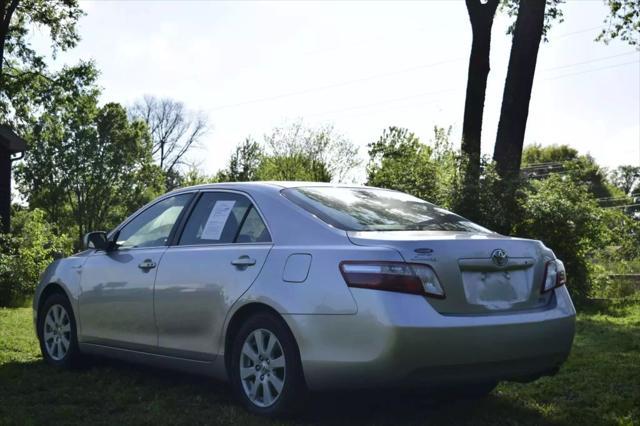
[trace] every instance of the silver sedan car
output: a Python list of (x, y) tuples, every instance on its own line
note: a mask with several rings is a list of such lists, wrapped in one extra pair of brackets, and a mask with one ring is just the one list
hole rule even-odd
[(172, 191), (140, 209), (110, 233), (92, 232), (85, 237), (86, 251), (53, 262), (43, 274), (34, 299), (34, 319), (44, 359), (55, 366), (71, 366), (84, 354), (97, 354), (192, 371), (229, 381), (241, 402), (254, 414), (279, 415), (299, 407), (307, 391), (380, 387), (452, 387), (481, 394), (490, 392), (500, 380), (529, 381), (555, 373), (569, 355), (574, 335), (575, 311), (567, 290), (564, 266), (542, 242), (499, 235), (448, 211), (404, 193), (383, 189), (312, 183), (257, 182), (201, 185)]

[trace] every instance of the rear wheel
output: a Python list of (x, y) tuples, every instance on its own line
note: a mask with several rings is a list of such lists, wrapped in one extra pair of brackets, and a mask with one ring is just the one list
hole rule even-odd
[(80, 357), (77, 340), (77, 330), (75, 321), (70, 304), (66, 296), (55, 292), (46, 299), (38, 316), (38, 335), (42, 354), (45, 361), (55, 366), (65, 368), (77, 365)]
[(281, 319), (271, 314), (262, 313), (250, 317), (240, 328), (233, 342), (229, 375), (231, 379), (234, 391), (245, 407), (252, 413), (270, 416), (277, 416), (290, 414), (300, 409), (306, 392), (297, 345), (291, 333)]

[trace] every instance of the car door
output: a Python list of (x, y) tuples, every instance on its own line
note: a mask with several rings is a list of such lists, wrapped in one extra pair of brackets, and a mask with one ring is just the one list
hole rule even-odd
[(159, 262), (180, 216), (194, 194), (188, 193), (165, 198), (145, 209), (119, 228), (117, 236), (117, 249), (107, 252), (97, 250), (89, 256), (81, 271), (81, 292), (79, 300), (80, 323), (82, 340), (87, 343), (95, 343), (142, 350), (157, 347), (157, 337), (153, 308), (153, 287)]
[(159, 349), (166, 354), (194, 359), (207, 360), (214, 359), (219, 350), (220, 335), (225, 317), (230, 307), (250, 286), (258, 275), (272, 246), (270, 234), (260, 213), (252, 201), (245, 194), (229, 191), (209, 191), (201, 193), (193, 209), (186, 220), (181, 233), (175, 244), (167, 248), (159, 267), (155, 287), (155, 308)]

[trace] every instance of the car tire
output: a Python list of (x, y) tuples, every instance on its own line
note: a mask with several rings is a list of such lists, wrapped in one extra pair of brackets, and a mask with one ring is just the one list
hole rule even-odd
[(259, 313), (248, 318), (239, 329), (233, 341), (229, 375), (234, 392), (245, 408), (252, 413), (263, 416), (276, 417), (289, 416), (298, 412), (305, 406), (307, 392), (298, 348), (295, 339), (283, 320), (270, 313)]
[(38, 320), (37, 329), (41, 352), (44, 360), (49, 364), (57, 367), (64, 368), (77, 367), (80, 363), (81, 355), (78, 347), (77, 336), (77, 329), (75, 320), (71, 306), (68, 299), (65, 295), (58, 293), (52, 293), (44, 302), (38, 316)]

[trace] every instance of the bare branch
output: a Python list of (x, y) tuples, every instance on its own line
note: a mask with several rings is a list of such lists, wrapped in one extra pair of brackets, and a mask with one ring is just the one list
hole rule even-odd
[(177, 167), (183, 164), (185, 155), (191, 150), (198, 147), (199, 140), (208, 132), (208, 119), (204, 114), (191, 112), (185, 108), (183, 103), (167, 98), (159, 99), (152, 96), (146, 96), (129, 110), (132, 117), (146, 122), (153, 140), (152, 154), (155, 160), (165, 172), (173, 171)]

